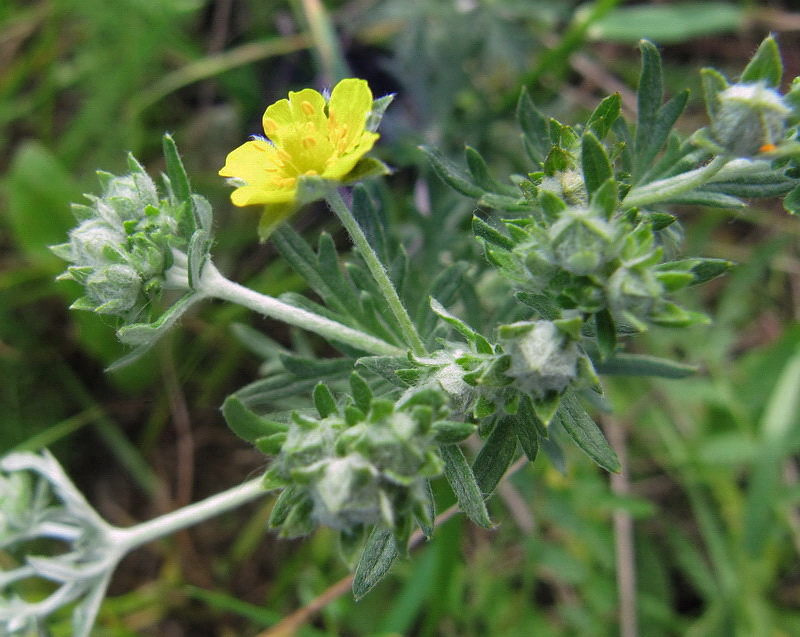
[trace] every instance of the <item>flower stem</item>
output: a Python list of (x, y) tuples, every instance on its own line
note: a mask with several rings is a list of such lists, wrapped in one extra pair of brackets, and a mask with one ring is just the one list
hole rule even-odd
[(332, 190), (326, 198), (329, 205), (344, 226), (365, 262), (389, 307), (398, 323), (407, 344), (416, 356), (423, 356), (427, 354), (425, 347), (410, 317), (386, 271), (384, 266), (368, 242), (366, 237), (352, 213), (337, 190)]
[(729, 155), (723, 154), (717, 156), (706, 165), (691, 171), (634, 188), (630, 191), (622, 202), (625, 207), (643, 206), (668, 200), (688, 192), (706, 183), (720, 171), (731, 159)]
[(129, 528), (122, 529), (116, 528), (112, 529), (113, 545), (121, 555), (151, 541), (199, 523), (242, 505), (267, 493), (263, 486), (263, 479), (259, 477), (195, 503)]
[(200, 281), (197, 287), (198, 291), (208, 296), (238, 304), (267, 316), (318, 334), (332, 341), (337, 341), (376, 355), (402, 356), (406, 353), (401, 349), (375, 337), (304, 309), (293, 306), (267, 295), (261, 294), (229, 280), (222, 275), (210, 261), (203, 268)]

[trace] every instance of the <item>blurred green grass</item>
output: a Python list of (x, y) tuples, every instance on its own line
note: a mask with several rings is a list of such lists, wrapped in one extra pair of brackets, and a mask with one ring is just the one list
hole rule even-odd
[[(229, 325), (242, 320), (287, 343), (291, 334), (232, 308), (209, 306), (189, 318), (158, 352), (112, 376), (102, 369), (122, 353), (107, 322), (65, 309), (77, 293), (53, 279), (63, 266), (45, 248), (61, 241), (72, 223), (68, 204), (96, 187), (94, 169), (120, 170), (131, 150), (154, 172), (160, 171), (159, 142), (162, 131), (174, 131), (195, 184), (216, 205), (219, 263), (237, 279), (277, 292), (297, 286), (268, 246), (256, 245), (252, 215), (231, 209), (217, 171), (228, 151), (258, 129), (262, 108), (291, 89), (329, 84), (347, 65), (380, 93), (399, 92), (385, 123), (380, 151), (399, 170), (380, 193), (404, 240), (416, 241), (424, 230), (411, 206), (451, 209), (456, 229), (472, 209), (429, 177), (415, 146), (423, 141), (454, 152), (468, 142), (489, 158), (497, 175), (524, 169), (511, 110), (524, 84), (544, 111), (569, 121), (616, 87), (614, 77), (633, 82), (639, 66), (631, 42), (647, 35), (664, 45), (665, 67), (674, 93), (708, 63), (734, 75), (769, 28), (777, 31), (790, 75), (800, 73), (800, 43), (789, 3), (727, 2), (636, 4), (597, 0), (576, 11), (577, 3), (513, 0), (458, 2), (191, 0), (7, 0), (0, 7), (0, 450), (52, 447), (90, 498), (111, 521), (125, 525), (241, 481), (261, 468), (261, 459), (229, 434), (217, 409), (226, 394), (257, 377), (259, 361), (239, 344)], [(798, 472), (799, 226), (773, 206), (730, 215), (683, 210), (688, 253), (731, 258), (742, 264), (732, 275), (688, 300), (713, 312), (717, 322), (684, 335), (655, 330), (637, 345), (644, 351), (700, 364), (700, 374), (682, 381), (608, 380), (609, 397), (616, 411), (603, 421), (626, 432), (630, 495), (614, 493), (608, 477), (569, 451), (564, 475), (543, 460), (517, 474), (489, 505), (500, 526), (489, 533), (454, 519), (358, 605), (346, 596), (328, 605), (303, 635), (620, 635), (613, 516), (620, 512), (633, 517), (639, 627), (642, 635), (800, 635), (800, 478)], [(123, 563), (99, 619), (96, 635), (249, 635), (264, 630), (345, 575), (325, 531), (304, 542), (277, 541), (264, 532), (267, 502), (140, 551)], [(436, 249), (478, 251), (434, 236), (420, 257), (436, 265)], [(66, 614), (54, 624), (53, 635), (70, 634)], [(317, 228), (328, 221), (311, 212), (300, 222)], [(703, 122), (703, 107), (695, 99), (689, 116)]]

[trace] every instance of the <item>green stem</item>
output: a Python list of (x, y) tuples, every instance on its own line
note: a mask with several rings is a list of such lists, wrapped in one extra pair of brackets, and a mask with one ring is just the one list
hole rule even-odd
[(326, 199), (329, 205), (344, 226), (365, 262), (395, 318), (403, 334), (407, 344), (416, 356), (424, 356), (428, 353), (410, 317), (386, 271), (384, 266), (368, 242), (366, 237), (338, 191), (332, 190)]
[(630, 191), (622, 202), (625, 207), (641, 206), (666, 201), (688, 192), (708, 182), (731, 160), (730, 156), (723, 154), (716, 157), (706, 165), (691, 171), (634, 188)]
[(115, 528), (110, 531), (113, 539), (112, 544), (120, 554), (124, 554), (144, 544), (194, 525), (238, 507), (267, 493), (263, 486), (263, 479), (259, 477), (200, 501), (132, 527), (123, 529)]
[(208, 296), (238, 304), (267, 316), (318, 334), (331, 341), (337, 341), (376, 355), (402, 356), (406, 353), (401, 349), (375, 337), (304, 309), (293, 306), (267, 295), (261, 294), (229, 280), (222, 275), (210, 261), (203, 268), (200, 282), (197, 287), (198, 292)]

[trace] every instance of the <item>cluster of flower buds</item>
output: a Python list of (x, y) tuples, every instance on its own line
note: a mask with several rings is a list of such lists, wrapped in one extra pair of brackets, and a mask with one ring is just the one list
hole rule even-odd
[(98, 196), (86, 194), (89, 205), (73, 204), (72, 210), (80, 224), (69, 232), (69, 241), (50, 248), (60, 257), (71, 264), (60, 278), (76, 281), (84, 286), (84, 294), (71, 307), (120, 317), (125, 322), (138, 321), (163, 287), (170, 287), (167, 275), (174, 262), (174, 255), (186, 253), (194, 233), (200, 228), (207, 232), (211, 222), (211, 207), (203, 198), (190, 193), (186, 177), (171, 138), (165, 135), (164, 144), (170, 175), (163, 178), (168, 196), (162, 198), (154, 182), (141, 165), (132, 155), (128, 157), (129, 174), (118, 176), (103, 172), (98, 172), (103, 192)]
[(616, 213), (616, 197), (594, 196), (589, 206), (569, 206), (548, 191), (536, 189), (537, 183), (530, 183), (526, 191), (535, 213), (528, 218), (505, 221), (509, 234), (503, 236), (476, 220), (476, 231), (484, 240), (488, 257), (504, 275), (513, 280), (522, 292), (519, 296), (545, 318), (560, 318), (567, 311), (576, 310), (585, 316), (608, 312), (615, 322), (643, 330), (650, 324), (670, 326), (687, 326), (703, 320), (701, 316), (682, 309), (667, 298), (669, 292), (705, 280), (710, 261), (692, 259), (676, 262), (666, 262), (658, 234), (676, 219), (668, 215), (651, 215), (631, 210), (624, 214)]
[(271, 526), (280, 528), (283, 535), (291, 537), (308, 534), (321, 524), (339, 530), (343, 547), (359, 547), (365, 533), (375, 526), (391, 531), (399, 550), (403, 550), (415, 522), (427, 527), (432, 524), (433, 510), (428, 480), (443, 473), (443, 462), (438, 450), (439, 445), (457, 443), (468, 437), (476, 429), (472, 423), (449, 421), (448, 396), (440, 389), (431, 387), (409, 393), (396, 402), (374, 397), (367, 383), (355, 372), (350, 379), (351, 393), (340, 405), (326, 385), (319, 384), (313, 392), (317, 415), (294, 412), (291, 423), (270, 423), (269, 434), (256, 442), (264, 453), (276, 455), (265, 477), (266, 488), (285, 488), (272, 513)]
[(561, 319), (524, 321), (498, 326), (498, 342), (494, 345), (460, 319), (451, 314), (434, 299), (431, 304), (435, 313), (452, 326), (465, 338), (467, 345), (446, 342), (444, 348), (425, 358), (412, 357), (416, 367), (396, 371), (400, 379), (421, 387), (427, 382), (441, 388), (450, 395), (450, 407), (457, 413), (479, 420), (497, 413), (515, 414), (523, 397), (530, 400), (538, 418), (546, 425), (552, 421), (563, 395), (569, 390), (597, 386), (598, 380), (591, 361), (582, 348), (583, 319), (575, 311)]

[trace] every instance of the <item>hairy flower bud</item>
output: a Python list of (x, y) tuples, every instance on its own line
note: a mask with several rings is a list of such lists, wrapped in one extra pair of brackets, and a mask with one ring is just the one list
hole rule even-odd
[(716, 141), (732, 154), (741, 157), (751, 157), (766, 149), (771, 149), (783, 138), (787, 125), (787, 119), (791, 111), (780, 94), (762, 83), (736, 84), (718, 94), (719, 106), (715, 119), (712, 123), (712, 132)]
[(525, 321), (500, 326), (500, 343), (511, 359), (511, 364), (505, 374), (514, 379), (513, 384), (518, 390), (537, 398), (541, 398), (552, 392), (561, 393), (578, 377), (581, 353), (577, 345), (552, 322), (543, 321)]
[(130, 174), (120, 176), (99, 172), (103, 193), (99, 196), (86, 195), (90, 205), (73, 205), (73, 211), (80, 224), (69, 233), (69, 242), (50, 248), (59, 256), (72, 264), (60, 278), (74, 280), (85, 286), (85, 293), (72, 307), (118, 316), (126, 320), (136, 317), (150, 304), (151, 297), (164, 286), (166, 272), (173, 264), (173, 250), (186, 250), (190, 237), (186, 236), (194, 226), (181, 221), (192, 213), (191, 206), (202, 206), (205, 202), (195, 195), (190, 203), (177, 201), (172, 193), (165, 199), (160, 199), (157, 186), (137, 161), (129, 157)]

